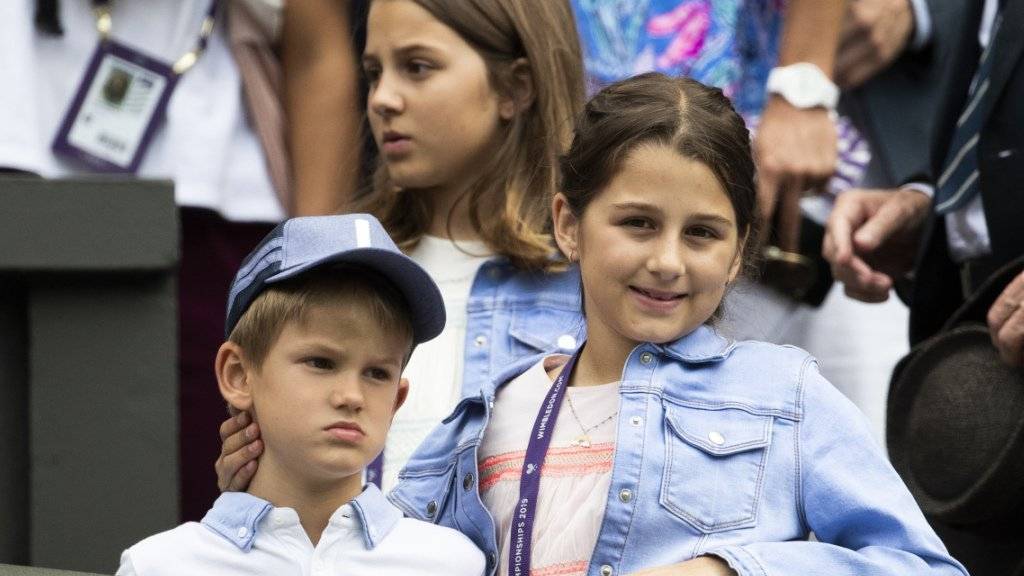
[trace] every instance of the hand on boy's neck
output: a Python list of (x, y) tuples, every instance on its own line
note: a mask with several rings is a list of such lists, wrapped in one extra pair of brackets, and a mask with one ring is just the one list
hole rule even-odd
[(276, 508), (290, 508), (295, 511), (305, 532), (315, 547), (332, 516), (339, 508), (361, 494), (363, 488), (361, 471), (346, 478), (323, 481), (301, 480), (294, 471), (280, 465), (271, 453), (261, 458), (259, 467), (248, 489), (248, 493), (269, 502)]

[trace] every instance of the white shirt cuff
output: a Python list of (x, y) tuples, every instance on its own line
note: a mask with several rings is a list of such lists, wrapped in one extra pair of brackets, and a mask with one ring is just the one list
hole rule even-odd
[(919, 50), (925, 47), (931, 41), (932, 33), (932, 26), (931, 19), (926, 0), (909, 0), (913, 12), (915, 23), (915, 29), (912, 39), (911, 48), (914, 50)]
[(920, 182), (911, 182), (901, 186), (900, 189), (913, 190), (921, 193), (930, 198), (934, 198), (934, 186)]

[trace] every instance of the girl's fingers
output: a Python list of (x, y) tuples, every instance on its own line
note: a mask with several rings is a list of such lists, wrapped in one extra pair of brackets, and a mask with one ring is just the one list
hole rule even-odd
[(262, 452), (263, 446), (262, 441), (235, 440), (237, 435), (244, 435), (244, 431), (231, 437), (231, 441), (244, 442), (241, 449), (230, 452), (223, 452), (215, 466), (218, 478), (218, 487), (223, 491), (240, 491), (247, 488), (257, 467), (256, 459)]
[(245, 412), (240, 412), (240, 413), (225, 420), (221, 425), (219, 429), (219, 433), (222, 444), (230, 437), (243, 429), (247, 425), (249, 424), (249, 415)]

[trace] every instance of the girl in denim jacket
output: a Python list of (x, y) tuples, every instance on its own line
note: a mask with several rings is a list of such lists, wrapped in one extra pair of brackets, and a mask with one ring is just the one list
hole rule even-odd
[[(411, 452), (466, 394), (478, 394), (481, 386), (512, 360), (545, 351), (574, 349), (582, 338), (577, 274), (554, 256), (548, 207), (557, 187), (557, 160), (570, 144), (572, 121), (584, 104), (582, 57), (569, 0), (374, 0), (370, 3), (362, 67), (368, 86), (366, 114), (380, 154), (372, 188), (351, 210), (375, 215), (402, 249), (428, 272), (442, 291), (448, 321), (441, 335), (417, 348), (403, 374), (411, 381), (409, 397), (392, 425), (382, 464), (368, 470), (369, 478), (389, 490)], [(221, 489), (243, 489), (256, 469), (255, 459), (262, 449), (258, 427), (246, 413), (222, 425), (223, 450), (217, 464)]]
[(588, 341), (572, 356), (538, 356), (513, 365), (477, 395), (465, 398), (423, 444), (405, 467), (390, 498), (409, 515), (462, 530), (486, 552), (491, 575), (812, 575), (964, 575), (962, 565), (950, 558), (851, 403), (822, 378), (813, 359), (799, 349), (756, 342), (729, 342), (711, 327), (728, 288), (749, 261), (757, 239), (754, 170), (746, 127), (721, 92), (690, 80), (647, 74), (607, 87), (586, 106), (569, 153), (562, 159), (563, 191), (553, 200), (554, 233), (560, 250), (580, 268)]

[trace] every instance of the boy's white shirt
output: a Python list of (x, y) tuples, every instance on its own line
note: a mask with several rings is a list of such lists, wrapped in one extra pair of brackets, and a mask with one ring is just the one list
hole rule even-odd
[(191, 522), (141, 541), (122, 553), (118, 576), (156, 576), (190, 574), (281, 574), (371, 576), (427, 575), (480, 576), (486, 571), (483, 554), (468, 538), (456, 531), (405, 517), (371, 484), (357, 498), (341, 507), (333, 514), (317, 545), (312, 545), (295, 511), (289, 508), (275, 508), (265, 501), (245, 493), (224, 493), (201, 523)]

